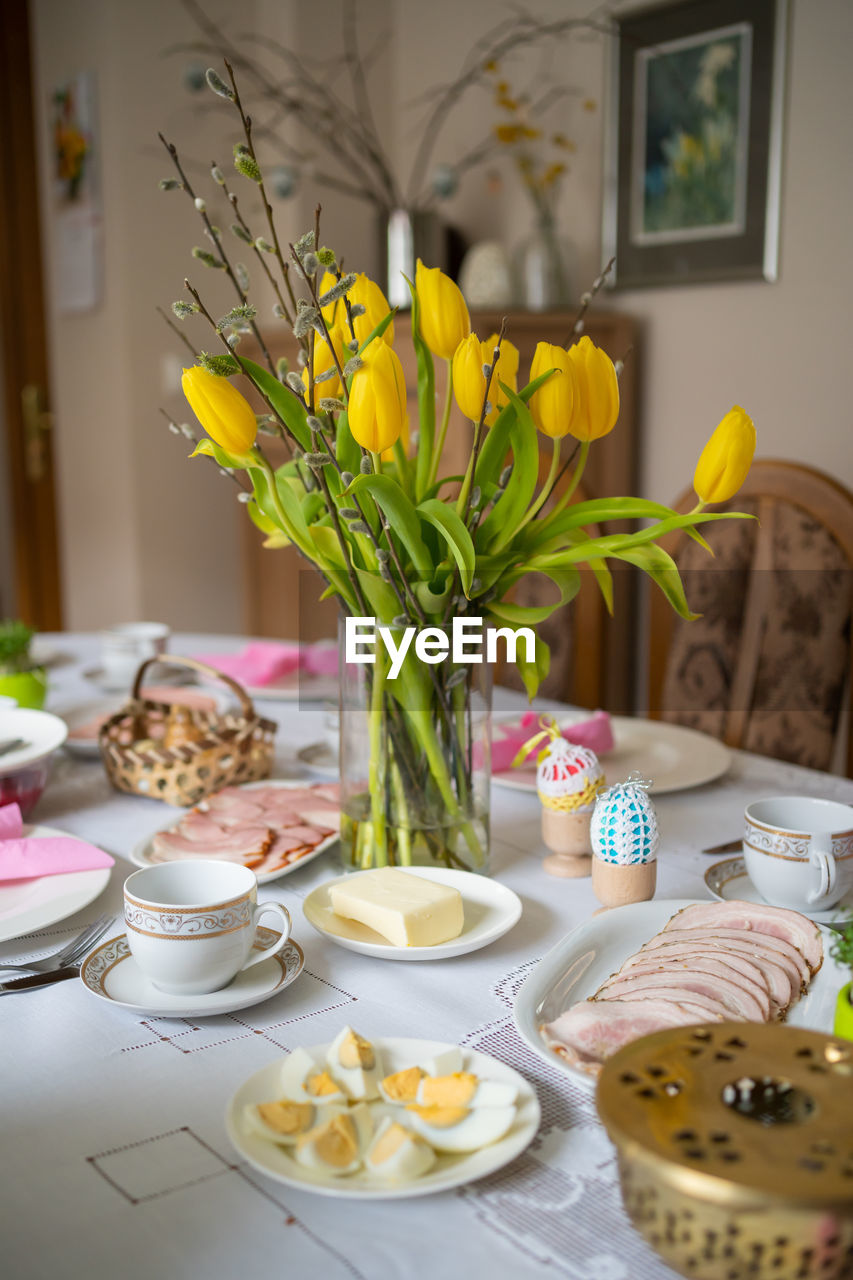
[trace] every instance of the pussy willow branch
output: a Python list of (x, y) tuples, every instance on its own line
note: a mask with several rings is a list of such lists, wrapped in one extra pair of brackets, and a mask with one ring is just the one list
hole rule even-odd
[(246, 234), (250, 236), (252, 241), (251, 247), (263, 270), (287, 321), (292, 327), (293, 319), (285, 302), (278, 283), (267, 262), (267, 255), (260, 250), (255, 242), (255, 238), (239, 207), (239, 200), (237, 194), (229, 188), (226, 180), (223, 184), (223, 192), (228, 200), (238, 224)]
[[(208, 217), (207, 211), (203, 208), (198, 211), (210, 239), (219, 253), (222, 264), (238, 295), (241, 305), (247, 305), (247, 295), (242, 288), (231, 265), (230, 260), (225, 250), (219, 233)], [(178, 154), (176, 146), (166, 140), (162, 133), (157, 134), (171, 158), (187, 196), (195, 203), (196, 194), (186, 175)], [(275, 375), (275, 364), (267, 348), (256, 322), (252, 319), (250, 326), (271, 372)]]
[(283, 279), (286, 284), (288, 272), (283, 259), (271, 206), (267, 196), (260, 167), (254, 149), (251, 118), (244, 112), (232, 65), (226, 57), (224, 64), (228, 73), (234, 97), (234, 104), (240, 116), (249, 153), (256, 165), (261, 176), (257, 185), (260, 193), (268, 227), (271, 235), (275, 256), (279, 264)]
[(169, 316), (161, 307), (157, 306), (156, 310), (161, 317), (170, 329), (188, 349), (192, 355), (195, 362), (199, 360), (199, 354), (193, 346), (185, 333)]
[(616, 259), (614, 255), (595, 279), (590, 289), (582, 295), (581, 305), (574, 319), (569, 335), (566, 340), (566, 346), (570, 346), (583, 331), (586, 313), (593, 299), (603, 286), (615, 263)]

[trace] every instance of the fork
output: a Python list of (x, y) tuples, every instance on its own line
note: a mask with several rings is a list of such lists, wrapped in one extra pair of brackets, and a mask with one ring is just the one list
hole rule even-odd
[(73, 965), (83, 958), (89, 949), (99, 940), (112, 924), (113, 918), (112, 914), (104, 913), (87, 926), (73, 939), (65, 947), (45, 958), (22, 964), (7, 964), (0, 961), (0, 971), (11, 971), (22, 974), (39, 973), (47, 973), (67, 965)]

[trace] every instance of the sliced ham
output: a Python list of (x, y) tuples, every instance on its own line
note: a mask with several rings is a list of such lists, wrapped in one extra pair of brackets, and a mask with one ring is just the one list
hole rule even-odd
[(773, 959), (793, 975), (798, 990), (808, 984), (810, 977), (809, 967), (803, 955), (789, 942), (777, 937), (742, 930), (722, 928), (662, 931), (643, 946), (643, 951), (649, 951), (675, 943), (703, 944), (714, 938), (733, 945), (747, 946), (751, 953), (763, 954)]
[[(770, 1020), (772, 1009), (770, 996), (758, 970), (753, 971), (758, 975), (756, 980), (746, 974), (740, 974), (715, 958), (699, 954), (689, 958), (670, 958), (665, 962), (650, 956), (641, 962), (624, 965), (620, 972), (603, 984), (602, 991), (618, 990), (626, 979), (651, 977), (656, 983), (682, 986), (690, 990), (704, 990), (729, 1002), (729, 997), (734, 1000), (735, 1007), (748, 1018), (755, 1020)], [(703, 985), (693, 985), (694, 981)]]
[(773, 1015), (786, 1010), (799, 992), (799, 978), (792, 964), (790, 975), (781, 966), (752, 951), (727, 947), (724, 941), (713, 939), (703, 944), (677, 943), (649, 952), (641, 951), (624, 963), (620, 972), (651, 965), (660, 969), (692, 965), (709, 972), (708, 966), (722, 965), (740, 984), (754, 983), (767, 992)]
[(678, 991), (684, 999), (687, 992), (708, 1001), (716, 1009), (721, 1009), (731, 1016), (754, 1021), (764, 1021), (769, 1018), (770, 1006), (766, 992), (762, 992), (764, 1002), (743, 987), (723, 976), (705, 973), (698, 969), (679, 972), (642, 972), (631, 971), (607, 982), (596, 995), (597, 999), (627, 999), (641, 991), (647, 994), (657, 992), (678, 998), (673, 992)]
[(228, 832), (220, 832), (218, 838), (204, 841), (189, 839), (176, 831), (158, 832), (153, 839), (153, 849), (160, 859), (203, 858), (215, 858), (222, 857), (250, 865), (252, 861), (262, 859), (273, 840), (273, 834), (268, 827), (254, 826), (245, 826)]
[(820, 968), (823, 958), (823, 947), (819, 926), (798, 912), (770, 906), (733, 900), (711, 903), (697, 903), (678, 912), (666, 926), (664, 932), (705, 928), (716, 929), (720, 927), (764, 934), (787, 941), (801, 953), (813, 974)]
[(604, 1060), (623, 1046), (636, 1038), (668, 1027), (721, 1020), (719, 1015), (711, 1015), (688, 1001), (672, 1001), (661, 998), (652, 998), (644, 1001), (581, 1001), (542, 1028), (547, 1042), (566, 1059), (590, 1074), (597, 1075)]

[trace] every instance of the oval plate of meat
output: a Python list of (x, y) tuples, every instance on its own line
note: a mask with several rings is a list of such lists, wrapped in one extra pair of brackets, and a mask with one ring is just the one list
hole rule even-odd
[(260, 884), (280, 878), (319, 856), (337, 841), (340, 821), (337, 784), (268, 780), (227, 787), (209, 796), (170, 825), (139, 842), (130, 855), (134, 865), (144, 867), (182, 859), (214, 859), (239, 863), (253, 870)]
[(605, 1058), (631, 1040), (666, 1027), (720, 1021), (781, 1021), (831, 1034), (837, 993), (850, 975), (830, 957), (831, 933), (800, 913), (743, 901), (654, 900), (616, 908), (581, 925), (557, 944), (537, 965), (519, 992), (513, 1012), (522, 1038), (549, 1063), (590, 1084), (595, 1081)]

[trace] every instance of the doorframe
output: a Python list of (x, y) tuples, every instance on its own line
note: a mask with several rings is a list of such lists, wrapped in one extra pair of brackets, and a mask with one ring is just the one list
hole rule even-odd
[[(0, 204), (0, 337), (4, 378), (2, 388), (8, 468), (6, 486), (10, 503), (15, 600), (3, 603), (3, 611), (21, 618), (38, 630), (59, 630), (63, 623), (53, 453), (48, 412), (49, 372), (45, 321), (36, 138), (31, 61), (29, 0), (2, 0), (0, 7), (0, 117), (3, 121), (7, 153), (15, 158), (4, 170), (4, 197)], [(24, 399), (29, 399), (30, 411), (25, 414)]]

